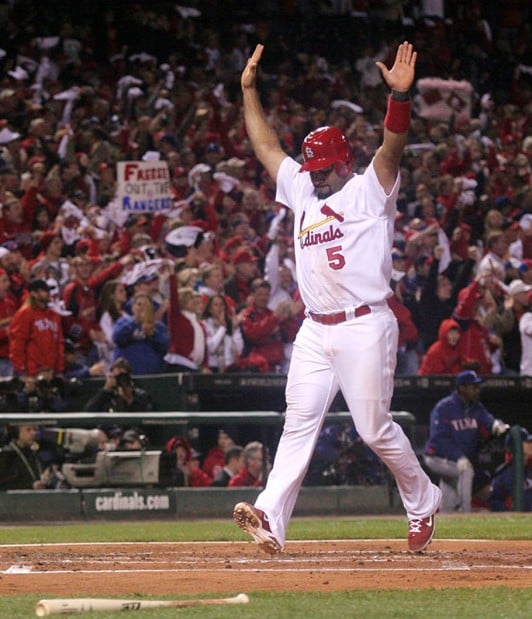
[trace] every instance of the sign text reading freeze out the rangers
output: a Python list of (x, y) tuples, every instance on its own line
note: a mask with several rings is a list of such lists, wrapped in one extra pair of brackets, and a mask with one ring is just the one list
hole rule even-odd
[(159, 211), (170, 210), (172, 203), (172, 197), (170, 191), (170, 178), (167, 161), (127, 161), (117, 163), (117, 195), (123, 211)]

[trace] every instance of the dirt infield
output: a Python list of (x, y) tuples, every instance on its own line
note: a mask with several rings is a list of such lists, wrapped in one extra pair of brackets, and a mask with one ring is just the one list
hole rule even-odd
[(532, 580), (532, 541), (436, 540), (424, 554), (416, 555), (406, 552), (404, 541), (393, 540), (288, 542), (285, 552), (274, 557), (261, 554), (253, 543), (154, 543), (72, 544), (0, 546), (0, 595), (22, 594), (27, 592), (72, 597), (135, 594), (177, 594), (230, 593), (252, 591), (333, 591), (360, 589), (396, 589), (499, 586), (530, 587)]

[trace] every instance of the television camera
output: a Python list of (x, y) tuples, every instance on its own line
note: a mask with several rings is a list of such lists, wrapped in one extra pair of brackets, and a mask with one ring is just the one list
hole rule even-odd
[(99, 449), (100, 433), (98, 429), (89, 430), (72, 428), (44, 428), (41, 434), (41, 443), (57, 450), (64, 458), (61, 467), (61, 472), (69, 486), (76, 488), (109, 487), (140, 486), (144, 485), (157, 486), (171, 485), (175, 463), (175, 455), (158, 450), (141, 449), (137, 450), (115, 450)]

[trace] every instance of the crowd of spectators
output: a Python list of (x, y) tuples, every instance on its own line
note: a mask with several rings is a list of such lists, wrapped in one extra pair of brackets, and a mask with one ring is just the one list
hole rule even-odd
[[(18, 1), (1, 4), (0, 13), (7, 33), (0, 52), (0, 374), (32, 378), (44, 371), (60, 375), (69, 369), (87, 376), (106, 376), (115, 359), (126, 359), (134, 375), (179, 371), (225, 372), (229, 371), (286, 372), (293, 338), (304, 315), (295, 275), (291, 213), (275, 201), (275, 187), (253, 155), (244, 127), (239, 84), (241, 71), (257, 40), (266, 46), (260, 85), (270, 123), (277, 129), (286, 151), (297, 158), (303, 137), (318, 125), (339, 125), (350, 139), (358, 172), (367, 165), (380, 142), (387, 95), (374, 61), (388, 62), (400, 41), (409, 37), (419, 54), (418, 78), (469, 84), (469, 97), (434, 83), (428, 92), (416, 85), (411, 133), (401, 169), (402, 183), (395, 229), (390, 303), (401, 327), (397, 374), (455, 374), (467, 367), (485, 374), (532, 374), (531, 322), (532, 260), (532, 213), (530, 184), (532, 149), (530, 126), (532, 69), (527, 2), (259, 2), (252, 11), (245, 2), (189, 2), (186, 8), (173, 3), (83, 2), (57, 10), (47, 1), (37, 3)], [(116, 163), (130, 160), (166, 160), (171, 177), (172, 206), (163, 211), (123, 213), (116, 201)], [(431, 115), (426, 109), (443, 96), (451, 106), (448, 115)]]

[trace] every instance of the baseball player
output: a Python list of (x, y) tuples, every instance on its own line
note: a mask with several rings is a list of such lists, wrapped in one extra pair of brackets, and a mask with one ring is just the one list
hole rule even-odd
[(493, 436), (502, 436), (510, 427), (501, 420), (494, 417), (479, 400), (483, 380), (474, 370), (463, 370), (455, 378), (456, 388), (451, 394), (438, 401), (431, 412), (430, 419), (430, 434), (424, 452), (424, 458), (427, 468), (440, 478), (439, 486), (442, 491), (441, 512), (472, 512), (472, 490), (487, 489), (489, 478), (479, 465), (477, 457), (481, 444)]
[(408, 545), (411, 551), (420, 552), (428, 546), (434, 534), (434, 517), (441, 499), (441, 492), (423, 471), (408, 439), (389, 413), (396, 359), (398, 325), (385, 300), (392, 294), (389, 285), (392, 268), (391, 252), (396, 203), (400, 182), (399, 165), (410, 124), (410, 101), (408, 92), (413, 82), (416, 58), (412, 45), (405, 41), (398, 48), (393, 66), (390, 70), (381, 62), (376, 63), (392, 92), (388, 102), (383, 142), (364, 173), (359, 176), (352, 171), (352, 153), (345, 135), (337, 127), (321, 127), (311, 132), (302, 142), (303, 166), (283, 152), (278, 138), (267, 122), (256, 87), (257, 67), (263, 52), (263, 45), (257, 45), (241, 76), (246, 128), (257, 157), (277, 184), (276, 200), (292, 209), (295, 221), (294, 234), (298, 283), (307, 314), (295, 340), (287, 379), (286, 394), (287, 408), (284, 428), (267, 484), (253, 505), (238, 502), (233, 513), (237, 525), (252, 536), (262, 550), (272, 554), (283, 550), (287, 526), (326, 414), (338, 390), (342, 391), (360, 437), (383, 461), (393, 473), (409, 520)]

